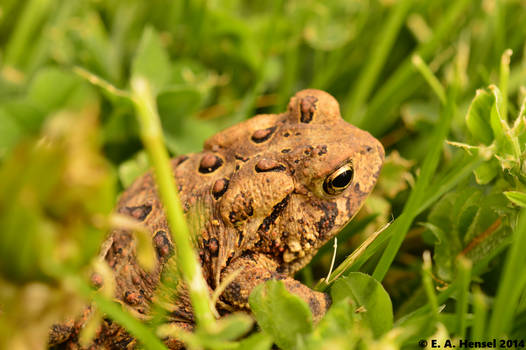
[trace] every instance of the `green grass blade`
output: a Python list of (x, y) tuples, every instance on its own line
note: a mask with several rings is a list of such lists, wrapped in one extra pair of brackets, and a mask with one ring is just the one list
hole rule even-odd
[(136, 108), (140, 129), (141, 137), (153, 166), (156, 181), (176, 248), (179, 266), (189, 287), (189, 292), (198, 325), (206, 329), (211, 329), (215, 322), (211, 310), (208, 287), (202, 275), (201, 268), (196, 254), (192, 246), (191, 235), (186, 222), (170, 165), (169, 156), (164, 144), (160, 122), (154, 98), (148, 81), (142, 78), (134, 78), (131, 83), (133, 100)]
[(431, 255), (429, 251), (425, 251), (423, 256), (422, 277), (425, 291), (428, 299), (431, 310), (431, 314), (433, 318), (433, 322), (436, 323), (438, 320), (438, 302), (437, 297), (435, 293), (435, 288), (432, 279), (432, 268)]
[(508, 49), (503, 54), (501, 58), (500, 66), (499, 89), (501, 90), (502, 98), (502, 106), (501, 115), (504, 121), (508, 121), (508, 85), (509, 80), (510, 70), (509, 66), (512, 53), (512, 50)]
[(440, 181), (430, 185), (426, 192), (425, 200), (423, 201), (418, 210), (418, 214), (419, 214), (428, 208), (444, 194), (453, 188), (461, 181), (472, 174), (472, 173), (483, 161), (479, 156), (467, 156), (459, 158), (458, 162), (453, 165), (446, 175), (442, 176), (439, 175)]
[(484, 295), (477, 285), (473, 292), (473, 302), (474, 318), (471, 336), (472, 340), (473, 339), (484, 341), (486, 337), (486, 333), (485, 326), (486, 328), (487, 310), (488, 306)]
[(26, 55), (34, 43), (38, 27), (42, 24), (53, 5), (53, 2), (49, 0), (32, 0), (27, 3), (14, 31), (10, 36), (10, 38), (5, 50), (5, 56), (4, 60), (5, 64), (14, 66), (20, 69), (23, 64), (23, 61), (27, 58)]
[(421, 172), (412, 191), (400, 217), (398, 218), (399, 222), (388, 245), (375, 270), (372, 276), (381, 281), (384, 277), (392, 263), (413, 220), (416, 216), (419, 208), (424, 200), (427, 188), (439, 162), (443, 144), (447, 136), (455, 108), (454, 100), (455, 90), (451, 89), (448, 99), (440, 120), (432, 135), (431, 149), (424, 160)]
[(346, 108), (344, 110), (343, 117), (347, 120), (353, 123), (359, 124), (361, 115), (359, 113), (368, 97), (374, 85), (392, 47), (413, 2), (412, 0), (403, 0), (397, 2), (381, 32), (379, 33), (377, 42), (371, 55), (365, 67), (362, 71), (355, 84), (349, 90), (345, 103)]
[(489, 338), (496, 338), (508, 334), (511, 329), (513, 317), (521, 294), (523, 290), (526, 279), (517, 277), (523, 276), (526, 266), (526, 260), (523, 251), (526, 244), (526, 211), (524, 208), (521, 212), (517, 227), (514, 233), (514, 237), (513, 242), (508, 253), (505, 265), (499, 285), (489, 325)]
[(446, 103), (446, 95), (444, 87), (442, 86), (440, 82), (437, 78), (433, 73), (429, 67), (419, 55), (412, 55), (412, 62), (413, 64), (421, 74), (430, 86), (437, 96), (443, 105)]
[[(372, 99), (363, 122), (357, 125), (377, 135), (384, 133), (396, 120), (397, 116), (389, 112), (404, 99), (413, 94), (420, 87), (417, 83), (409, 81), (414, 77), (415, 72), (409, 56), (391, 76)], [(445, 15), (443, 15), (439, 23), (434, 31), (434, 35), (430, 41), (419, 46), (415, 53), (420, 55), (425, 60), (429, 59), (439, 46), (446, 40), (450, 40), (456, 28), (455, 23), (466, 10), (466, 8), (473, 3), (468, 0), (461, 0), (453, 3)]]
[(456, 315), (458, 323), (458, 329), (457, 333), (461, 339), (465, 339), (466, 333), (467, 324), (467, 320), (469, 292), (469, 287), (471, 279), (472, 262), (468, 259), (461, 255), (457, 260), (457, 269), (458, 273), (457, 280), (458, 278), (459, 287), (457, 296)]

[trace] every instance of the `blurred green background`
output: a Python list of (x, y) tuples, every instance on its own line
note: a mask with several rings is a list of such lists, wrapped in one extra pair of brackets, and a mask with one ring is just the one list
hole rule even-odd
[[(526, 0), (445, 1), (397, 0), (278, 0), (272, 1), (210, 0), (152, 1), (54, 0), (0, 0), (0, 140), (1, 280), (0, 296), (14, 305), (4, 313), (21, 323), (32, 324), (25, 332), (47, 332), (37, 320), (42, 313), (50, 316), (48, 322), (70, 311), (59, 302), (75, 294), (59, 277), (65, 266), (83, 276), (107, 230), (107, 218), (120, 192), (149, 167), (140, 139), (133, 103), (111, 91), (129, 91), (136, 57), (140, 56), (140, 69), (163, 81), (155, 94), (168, 150), (173, 155), (200, 151), (204, 140), (220, 130), (259, 113), (282, 112), (293, 93), (304, 88), (321, 88), (334, 95), (341, 105), (343, 118), (380, 138), (389, 156), (377, 189), (356, 221), (343, 232), (344, 239), (355, 236), (355, 240), (339, 249), (338, 261), (342, 261), (363, 238), (403, 210), (440, 125), (443, 102), (415, 66), (415, 55), (422, 59), (447, 92), (454, 85), (455, 95), (446, 97), (456, 107), (449, 125), (448, 140), (478, 144), (477, 136), (466, 126), (465, 117), (477, 89), (498, 83), (507, 104), (506, 120), (515, 121), (526, 93)], [(425, 298), (420, 279), (421, 253), (436, 244), (438, 285), (455, 280), (454, 257), (468, 247), (470, 241), (500, 219), (494, 241), (482, 245), (474, 259), (483, 261), (475, 279), (489, 296), (496, 293), (503, 262), (503, 252), (516, 223), (517, 211), (502, 195), (503, 190), (524, 191), (524, 167), (511, 174), (502, 162), (487, 166), (473, 177), (462, 150), (439, 142), (438, 149), (442, 151), (433, 188), (451, 190), (459, 181), (461, 185), (435, 206), (432, 190), (421, 194), (433, 199), (414, 215), (415, 223), (384, 281), (398, 313), (404, 316)], [(20, 312), (27, 304), (27, 283), (43, 281), (46, 291), (37, 293), (57, 315), (43, 310)], [(331, 254), (328, 246), (299, 277), (311, 285), (328, 270)], [(502, 56), (506, 49), (512, 49), (510, 72), (503, 76)], [(372, 273), (379, 254), (361, 268)], [(460, 223), (443, 223), (458, 212)], [(94, 79), (103, 79), (106, 90), (93, 85)], [(453, 176), (459, 169), (466, 172), (462, 179)], [(9, 327), (9, 318), (2, 319), (0, 326)], [(488, 204), (479, 211), (472, 206), (482, 203)], [(437, 228), (450, 234), (447, 242)]]
[[(437, 120), (438, 103), (410, 62), (411, 53), (419, 53), (443, 81), (447, 80), (456, 61), (462, 66), (462, 95), (466, 105), (472, 98), (475, 90), (495, 80), (501, 55), (507, 47), (513, 50), (510, 91), (514, 97), (525, 76), (523, 58), (526, 14), (523, 1), (374, 1), (370, 0), (298, 1), (66, 1), (37, 0), (29, 1), (2, 0), (0, 30), (1, 60), (0, 111), (2, 117), (0, 149), (3, 157), (21, 138), (37, 133), (47, 116), (71, 103), (81, 103), (88, 84), (70, 71), (73, 67), (80, 66), (120, 88), (128, 87), (131, 64), (145, 26), (154, 27), (170, 58), (170, 69), (164, 73), (169, 81), (157, 99), (170, 151), (174, 153), (198, 152), (204, 139), (220, 129), (260, 112), (282, 111), (290, 97), (298, 90), (309, 87), (327, 90), (341, 102), (345, 118), (381, 137), (388, 147), (396, 146), (407, 158), (418, 160), (425, 154), (426, 134)], [(140, 148), (131, 105), (96, 91), (101, 108), (100, 119), (104, 152), (116, 166), (131, 158)], [(460, 112), (454, 134), (462, 137), (463, 123)]]

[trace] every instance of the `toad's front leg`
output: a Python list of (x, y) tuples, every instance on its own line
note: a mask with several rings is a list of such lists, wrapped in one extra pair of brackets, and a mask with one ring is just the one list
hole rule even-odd
[(264, 255), (256, 253), (249, 253), (237, 258), (230, 263), (223, 271), (221, 275), (222, 280), (230, 274), (240, 271), (234, 280), (225, 289), (221, 297), (226, 303), (239, 308), (248, 308), (248, 298), (254, 287), (270, 279), (277, 279), (283, 282), (288, 291), (302, 298), (310, 307), (315, 324), (323, 317), (331, 303), (330, 297), (324, 293), (314, 291), (291, 277), (281, 273), (277, 272), (278, 264)]

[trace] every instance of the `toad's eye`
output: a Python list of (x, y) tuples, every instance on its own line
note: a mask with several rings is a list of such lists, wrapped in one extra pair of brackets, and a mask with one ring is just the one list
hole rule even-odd
[(353, 167), (351, 161), (336, 170), (328, 176), (325, 180), (323, 184), (323, 188), (326, 193), (330, 195), (335, 195), (340, 193), (344, 191), (351, 183), (353, 179), (354, 172)]

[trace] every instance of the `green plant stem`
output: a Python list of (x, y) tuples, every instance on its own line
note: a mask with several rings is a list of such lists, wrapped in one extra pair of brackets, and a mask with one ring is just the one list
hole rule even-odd
[(381, 32), (379, 32), (377, 40), (372, 53), (367, 61), (365, 68), (362, 70), (356, 82), (349, 90), (345, 105), (343, 116), (348, 121), (359, 124), (364, 114), (359, 114), (373, 87), (392, 47), (413, 2), (412, 0), (402, 0), (397, 2)]
[(132, 82), (132, 98), (134, 102), (140, 126), (140, 134), (154, 169), (156, 181), (176, 248), (179, 267), (187, 284), (197, 324), (205, 329), (211, 329), (215, 321), (212, 314), (207, 284), (203, 278), (200, 265), (192, 245), (191, 235), (187, 226), (176, 188), (175, 180), (172, 173), (168, 153), (164, 145), (160, 121), (153, 96), (147, 81), (141, 78), (134, 78)]
[(457, 333), (461, 339), (465, 339), (466, 334), (467, 322), (468, 303), (469, 291), (469, 286), (471, 279), (472, 262), (468, 259), (461, 255), (457, 260), (457, 266), (459, 286), (457, 293), (456, 317), (458, 322), (458, 329)]
[(502, 54), (500, 66), (499, 88), (502, 94), (501, 115), (504, 121), (508, 122), (508, 111), (507, 113), (508, 107), (508, 86), (510, 71), (509, 64), (510, 66), (510, 59), (512, 54), (512, 50), (508, 49)]
[[(419, 316), (425, 315), (431, 311), (431, 303), (426, 303), (426, 304), (417, 309), (410, 313), (400, 318), (396, 323), (399, 325), (403, 324), (406, 321)], [(456, 284), (451, 284), (444, 290), (437, 295), (436, 296), (436, 305), (441, 305), (452, 296), (455, 292), (457, 288)]]
[(391, 225), (390, 228), (394, 226), (392, 233), (393, 235), (372, 276), (381, 282), (390, 267), (414, 218), (416, 217), (419, 208), (424, 201), (427, 188), (439, 162), (444, 141), (447, 136), (451, 122), (455, 109), (455, 102), (456, 88), (451, 88), (446, 105), (443, 110), (441, 118), (432, 136), (431, 148), (428, 153), (423, 162), (420, 174), (405, 206), (402, 213), (398, 219), (398, 225)]
[(423, 60), (419, 55), (413, 55), (412, 58), (412, 63), (422, 75), (427, 82), (438, 97), (443, 106), (446, 102), (446, 96), (445, 91), (443, 87), (437, 78), (433, 73), (429, 67)]
[(500, 55), (504, 49), (506, 44), (506, 34), (505, 5), (505, 1), (501, 0), (495, 0), (493, 6), (494, 6), (490, 19), (493, 28), (491, 28), (493, 35), (494, 44), (492, 46), (494, 51), (496, 55)]
[(475, 339), (477, 340), (484, 341), (486, 337), (485, 329), (487, 316), (487, 303), (484, 295), (477, 285), (473, 292), (473, 300), (474, 318), (472, 330), (471, 339)]
[(423, 281), (424, 289), (428, 298), (431, 309), (431, 314), (433, 318), (435, 324), (438, 320), (438, 303), (432, 279), (432, 269), (431, 256), (429, 251), (425, 251), (423, 258), (422, 277)]
[(490, 339), (499, 337), (508, 334), (511, 329), (512, 322), (516, 308), (521, 294), (525, 286), (526, 278), (517, 278), (524, 276), (524, 272), (526, 261), (523, 251), (526, 244), (526, 209), (523, 209), (520, 214), (518, 224), (515, 230), (512, 244), (508, 253), (496, 297), (490, 321), (488, 334)]

